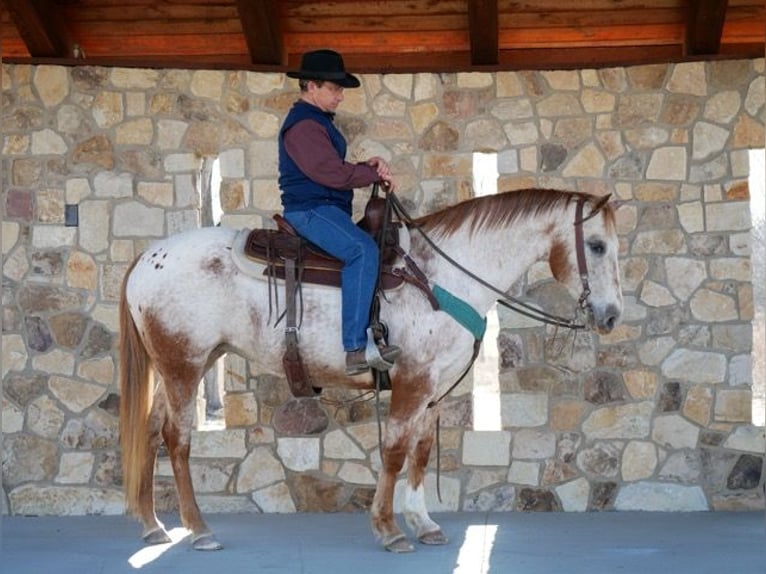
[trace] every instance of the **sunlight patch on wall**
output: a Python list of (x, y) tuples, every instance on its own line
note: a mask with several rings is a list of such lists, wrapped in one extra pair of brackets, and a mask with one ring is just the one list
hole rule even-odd
[[(225, 363), (227, 356), (223, 354), (207, 372), (201, 381), (198, 390), (195, 429), (200, 430), (219, 430), (224, 428), (223, 397), (224, 391), (223, 386)], [(201, 187), (201, 210), (200, 219), (202, 227), (219, 226), (223, 213), (220, 196), (221, 180), (220, 157), (206, 157), (203, 162), (200, 175)]]
[(752, 365), (752, 423), (757, 426), (766, 426), (766, 164), (764, 149), (754, 149), (749, 151), (749, 186), (751, 215), (752, 267), (753, 301), (754, 310), (752, 326), (753, 330)]
[(222, 211), (220, 196), (220, 189), (222, 180), (221, 176), (220, 161), (220, 157), (209, 157), (204, 159), (200, 175), (202, 189), (201, 194), (202, 213), (200, 218), (203, 226), (216, 226), (220, 224), (223, 212)]
[[(473, 430), (498, 431), (502, 429), (499, 379), (499, 355), (497, 341), (499, 334), (499, 323), (496, 304), (487, 315), (487, 328), (479, 355), (473, 367)], [(496, 153), (475, 152), (473, 156), (473, 188), (475, 196), (493, 195), (497, 193), (498, 170)]]

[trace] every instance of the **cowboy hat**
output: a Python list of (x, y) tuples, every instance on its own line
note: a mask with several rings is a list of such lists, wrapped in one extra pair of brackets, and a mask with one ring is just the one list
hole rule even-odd
[(311, 80), (322, 80), (331, 81), (343, 87), (350, 88), (360, 87), (360, 83), (359, 79), (353, 75), (346, 72), (342, 56), (333, 50), (325, 49), (303, 53), (300, 70), (287, 72), (288, 77), (293, 78)]

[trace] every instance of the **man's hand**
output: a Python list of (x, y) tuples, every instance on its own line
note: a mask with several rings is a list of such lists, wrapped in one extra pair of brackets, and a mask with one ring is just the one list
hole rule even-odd
[(367, 160), (367, 164), (375, 168), (379, 178), (384, 183), (383, 188), (385, 192), (394, 191), (396, 186), (388, 163), (382, 158), (376, 156)]

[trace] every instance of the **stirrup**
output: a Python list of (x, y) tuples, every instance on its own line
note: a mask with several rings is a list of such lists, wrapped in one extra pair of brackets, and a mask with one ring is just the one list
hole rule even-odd
[(372, 327), (368, 327), (366, 331), (367, 333), (367, 344), (365, 350), (365, 359), (368, 365), (372, 368), (381, 371), (387, 371), (394, 365), (394, 361), (388, 361), (381, 355), (373, 333)]

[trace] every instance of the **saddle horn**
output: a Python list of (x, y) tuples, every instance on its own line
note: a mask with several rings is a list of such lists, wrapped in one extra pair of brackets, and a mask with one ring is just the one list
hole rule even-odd
[(386, 207), (386, 199), (379, 196), (379, 183), (374, 183), (371, 195), (365, 207), (364, 215), (359, 226), (366, 230), (371, 234), (374, 235), (383, 228), (384, 224), (385, 211)]

